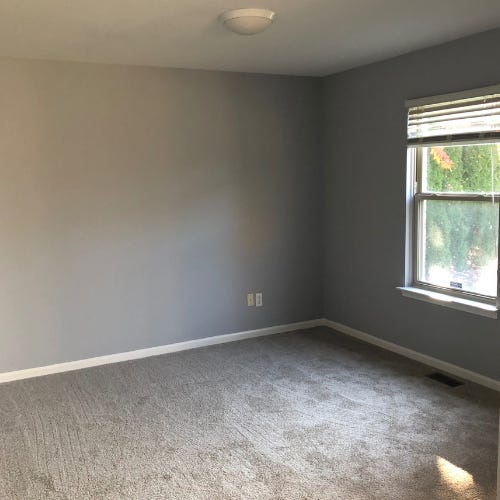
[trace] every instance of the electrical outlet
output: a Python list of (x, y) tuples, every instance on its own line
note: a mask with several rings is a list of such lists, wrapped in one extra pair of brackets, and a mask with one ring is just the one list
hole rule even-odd
[(263, 293), (261, 292), (257, 292), (255, 296), (256, 298), (256, 306), (258, 307), (262, 307), (263, 305)]
[(249, 307), (253, 307), (255, 305), (254, 300), (254, 294), (252, 293), (248, 293), (247, 296), (247, 306)]

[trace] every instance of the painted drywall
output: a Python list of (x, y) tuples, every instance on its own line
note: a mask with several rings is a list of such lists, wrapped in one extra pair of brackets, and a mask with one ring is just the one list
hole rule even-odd
[(330, 319), (403, 346), (500, 380), (500, 322), (403, 297), (396, 289), (404, 280), (405, 197), (406, 153), (406, 118), (404, 104), (406, 99), (451, 92), (500, 83), (500, 66), (498, 62), (500, 42), (500, 29), (329, 77), (324, 80), (324, 155), (325, 235), (324, 314)]
[[(321, 278), (320, 149), (320, 81), (315, 79), (73, 63), (40, 62), (4, 59), (0, 61), (0, 326), (0, 372), (39, 366), (316, 318), (321, 315), (320, 282)], [(264, 307), (246, 307), (247, 291), (263, 291)]]

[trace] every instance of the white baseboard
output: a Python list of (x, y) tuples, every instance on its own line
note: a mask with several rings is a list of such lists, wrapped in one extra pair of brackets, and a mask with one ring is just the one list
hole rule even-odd
[(148, 357), (240, 340), (321, 326), (325, 326), (371, 344), (401, 355), (469, 381), (476, 383), (500, 392), (500, 381), (485, 376), (458, 366), (384, 340), (348, 326), (326, 319), (317, 319), (306, 321), (257, 329), (216, 336), (119, 353), (90, 358), (9, 372), (0, 373), (0, 383), (53, 374)]
[(463, 379), (470, 381), (500, 392), (500, 380), (496, 380), (447, 362), (438, 359), (398, 345), (342, 324), (326, 319), (321, 323), (325, 326), (348, 335), (355, 338), (401, 355)]
[(67, 362), (9, 372), (0, 373), (0, 383), (9, 382), (29, 378), (70, 371), (103, 365), (159, 355), (213, 345), (251, 338), (286, 332), (311, 328), (324, 325), (322, 319), (312, 320), (245, 331), (222, 335), (209, 337), (171, 344), (102, 356)]

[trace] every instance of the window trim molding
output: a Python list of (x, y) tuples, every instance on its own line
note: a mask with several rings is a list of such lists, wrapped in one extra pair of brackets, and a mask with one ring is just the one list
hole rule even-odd
[(432, 291), (421, 288), (409, 286), (397, 287), (401, 292), (403, 296), (414, 299), (470, 313), (493, 319), (497, 319), (499, 309), (497, 305), (489, 304), (475, 300), (471, 300), (456, 296)]
[(405, 243), (405, 270), (404, 283), (405, 287), (411, 287), (413, 283), (413, 270), (415, 266), (415, 262), (413, 253), (413, 242), (416, 237), (415, 233), (414, 214), (414, 200), (413, 196), (415, 189), (416, 157), (417, 151), (417, 147), (411, 146), (407, 148), (407, 162), (406, 193), (406, 220)]
[(500, 93), (500, 84), (495, 85), (461, 91), (456, 92), (411, 99), (405, 100), (405, 106), (406, 108), (422, 106), (433, 104), (437, 104), (442, 102), (459, 100), (479, 97), (493, 94)]

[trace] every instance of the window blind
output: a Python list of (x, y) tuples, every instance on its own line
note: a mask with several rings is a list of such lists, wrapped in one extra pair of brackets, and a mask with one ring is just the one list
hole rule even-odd
[(408, 145), (429, 144), (472, 141), (472, 142), (494, 140), (500, 139), (500, 93), (493, 94), (426, 104), (408, 107)]

